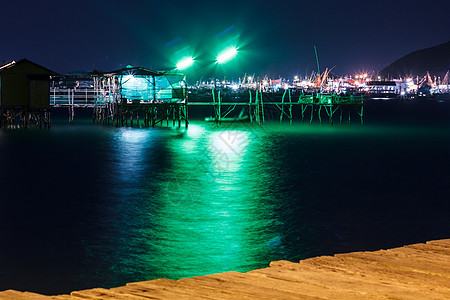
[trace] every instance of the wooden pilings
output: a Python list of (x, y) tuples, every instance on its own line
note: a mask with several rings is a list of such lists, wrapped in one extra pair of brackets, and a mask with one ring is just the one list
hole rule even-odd
[[(263, 90), (256, 89), (256, 91), (248, 90), (248, 101), (245, 100), (247, 92), (241, 95), (239, 101), (224, 101), (221, 92), (212, 89), (212, 102), (191, 102), (190, 105), (195, 105), (212, 106), (214, 109), (214, 115), (213, 120), (219, 124), (226, 118), (229, 113), (239, 106), (248, 110), (248, 118), (250, 122), (255, 122), (259, 124), (263, 124), (266, 117), (278, 117), (281, 125), (286, 117), (289, 121), (289, 124), (293, 124), (294, 118), (294, 110), (295, 106), (299, 106), (301, 115), (301, 121), (305, 123), (305, 116), (308, 112), (308, 108), (310, 114), (309, 123), (313, 123), (315, 117), (318, 118), (319, 123), (323, 124), (323, 117), (327, 116), (329, 124), (333, 126), (336, 115), (340, 112), (339, 121), (342, 125), (344, 107), (347, 109), (350, 123), (352, 112), (354, 108), (363, 126), (363, 100), (362, 96), (327, 94), (301, 94), (293, 101), (295, 93), (288, 89), (284, 90), (283, 95), (277, 94), (263, 93)], [(228, 118), (228, 120), (241, 120), (240, 116), (235, 118)], [(278, 95), (280, 95), (282, 99), (274, 100)]]
[(178, 127), (181, 127), (181, 124), (184, 120), (186, 128), (188, 124), (187, 109), (187, 102), (157, 102), (141, 103), (137, 102), (131, 103), (108, 103), (104, 105), (98, 105), (94, 106), (93, 115), (93, 122), (98, 124), (109, 125), (111, 122), (115, 127), (126, 126), (136, 126), (153, 127), (159, 124), (164, 124), (169, 127), (170, 122), (174, 127), (178, 122)]

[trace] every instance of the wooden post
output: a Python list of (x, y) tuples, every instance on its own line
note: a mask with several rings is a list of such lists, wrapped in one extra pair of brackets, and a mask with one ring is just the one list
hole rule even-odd
[(189, 122), (188, 119), (188, 99), (186, 96), (185, 101), (184, 109), (185, 121), (185, 127), (187, 130)]
[(264, 107), (263, 100), (263, 95), (262, 90), (260, 94), (261, 99), (260, 104), (261, 104), (262, 122), (263, 124), (265, 121)]
[(253, 115), (252, 108), (252, 96), (251, 89), (249, 89), (249, 116), (251, 124), (253, 122), (253, 118), (252, 113)]
[(260, 123), (260, 113), (259, 96), (259, 89), (257, 89), (256, 92), (256, 98), (255, 103), (256, 107), (255, 112), (256, 116), (255, 114), (256, 121), (259, 125)]
[(291, 91), (289, 88), (289, 104), (290, 102), (289, 109), (290, 125), (292, 125), (293, 121), (292, 105), (292, 102)]
[(222, 106), (221, 102), (222, 104), (221, 96), (221, 92), (219, 89), (218, 94), (218, 104), (219, 102), (218, 111), (218, 123), (221, 124), (221, 104)]
[(284, 99), (287, 92), (286, 88), (285, 90), (282, 97), (281, 104), (281, 109), (280, 120), (280, 124), (282, 124), (284, 112)]

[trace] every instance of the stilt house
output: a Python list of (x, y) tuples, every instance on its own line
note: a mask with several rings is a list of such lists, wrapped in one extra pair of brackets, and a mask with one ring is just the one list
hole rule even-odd
[(60, 75), (57, 73), (37, 64), (26, 59), (22, 59), (17, 62), (13, 61), (0, 66), (0, 107), (7, 108), (19, 108), (31, 111), (49, 108), (50, 104), (50, 86), (49, 82), (51, 77)]

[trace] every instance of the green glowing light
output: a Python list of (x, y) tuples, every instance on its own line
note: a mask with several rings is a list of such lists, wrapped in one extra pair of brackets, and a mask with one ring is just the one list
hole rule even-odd
[(194, 64), (194, 58), (192, 57), (186, 57), (182, 59), (177, 63), (176, 67), (178, 70), (182, 70), (186, 69), (190, 67)]
[(217, 57), (217, 63), (219, 64), (223, 64), (233, 59), (237, 54), (237, 48), (235, 47), (229, 47), (220, 53)]

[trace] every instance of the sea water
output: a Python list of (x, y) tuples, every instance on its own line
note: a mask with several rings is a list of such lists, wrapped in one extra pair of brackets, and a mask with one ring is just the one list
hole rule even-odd
[(110, 288), (131, 282), (161, 278), (175, 279), (229, 271), (245, 271), (266, 267), (273, 260), (297, 261), (315, 256), (362, 250), (373, 250), (450, 237), (450, 101), (372, 101), (365, 105), (364, 127), (354, 115), (351, 123), (336, 124), (302, 123), (297, 116), (292, 126), (272, 120), (263, 126), (246, 123), (216, 125), (193, 120), (188, 128), (146, 128), (93, 125), (89, 119), (78, 118), (72, 127), (63, 119), (56, 118), (52, 129), (0, 130), (0, 290), (13, 289), (55, 294), (96, 287)]

